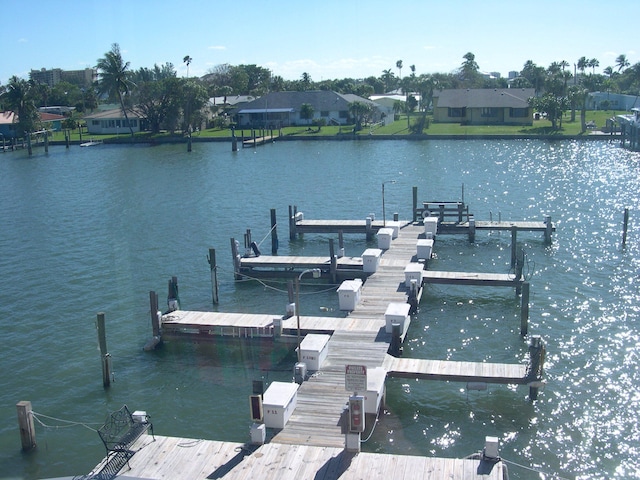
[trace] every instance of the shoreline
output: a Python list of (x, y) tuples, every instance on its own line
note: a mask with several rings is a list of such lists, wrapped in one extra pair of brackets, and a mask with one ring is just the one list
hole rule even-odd
[[(437, 140), (539, 140), (552, 141), (573, 140), (592, 141), (613, 140), (622, 138), (619, 134), (594, 133), (587, 135), (574, 135), (570, 136), (564, 135), (559, 136), (553, 135), (433, 135), (426, 134), (420, 135), (354, 135), (326, 136), (286, 136), (276, 137), (272, 143), (280, 141), (389, 141), (407, 140), (412, 141)], [(183, 137), (140, 138), (120, 137), (122, 138), (111, 138), (100, 140), (105, 144), (123, 145), (130, 144), (147, 144), (152, 145), (188, 143), (188, 139)], [(230, 137), (191, 137), (192, 143), (230, 142), (234, 139)], [(49, 141), (49, 144), (55, 146), (66, 145), (66, 141)], [(71, 145), (79, 145), (85, 141), (76, 140), (68, 142)]]

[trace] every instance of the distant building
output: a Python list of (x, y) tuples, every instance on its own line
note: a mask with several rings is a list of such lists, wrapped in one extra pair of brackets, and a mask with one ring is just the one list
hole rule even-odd
[(46, 84), (50, 87), (53, 87), (62, 81), (81, 86), (89, 86), (97, 79), (96, 71), (91, 68), (86, 68), (82, 70), (70, 70), (66, 71), (59, 68), (49, 69), (43, 68), (39, 70), (31, 70), (29, 74), (30, 79), (37, 83)]
[(456, 89), (442, 90), (434, 92), (434, 122), (445, 123), (457, 123), (471, 125), (533, 125), (533, 112), (528, 103), (529, 98), (534, 97), (535, 89), (523, 89), (511, 88), (509, 89)]
[[(347, 125), (350, 119), (349, 106), (356, 101), (374, 106), (376, 112), (372, 120), (375, 124), (389, 115), (388, 109), (370, 100), (351, 94), (341, 94), (330, 91), (287, 91), (285, 92), (272, 92), (242, 106), (237, 112), (238, 127), (243, 128), (263, 127), (274, 128), (297, 125), (311, 125), (314, 121), (323, 120), (329, 125)], [(313, 119), (307, 119), (300, 117), (302, 104), (309, 104), (313, 109)]]
[(141, 114), (134, 111), (126, 111), (129, 121), (129, 125), (121, 109), (112, 109), (114, 110), (101, 111), (85, 116), (84, 118), (86, 122), (87, 130), (89, 134), (125, 134), (130, 132), (130, 124), (134, 133), (144, 130), (146, 120)]
[(586, 110), (602, 110), (625, 111), (631, 111), (631, 108), (640, 107), (640, 98), (636, 95), (629, 95), (606, 92), (590, 92), (587, 98), (586, 105)]

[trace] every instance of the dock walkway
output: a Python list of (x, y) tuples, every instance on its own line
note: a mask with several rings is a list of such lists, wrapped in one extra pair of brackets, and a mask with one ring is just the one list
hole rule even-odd
[[(147, 435), (142, 435), (131, 448), (135, 453), (129, 461), (130, 469), (125, 472), (126, 478), (155, 479), (177, 478), (196, 480), (214, 479), (235, 480), (299, 480), (303, 479), (330, 480), (349, 478), (387, 478), (397, 480), (431, 480), (449, 478), (464, 480), (502, 480), (506, 478), (507, 466), (501, 462), (491, 462), (475, 459), (440, 458), (424, 456), (369, 453), (362, 452), (358, 454), (346, 452), (343, 447), (318, 447), (306, 445), (284, 445), (276, 443), (268, 443), (258, 447), (239, 443), (162, 436), (156, 435), (154, 441)], [(98, 472), (106, 463), (106, 459), (94, 469)]]

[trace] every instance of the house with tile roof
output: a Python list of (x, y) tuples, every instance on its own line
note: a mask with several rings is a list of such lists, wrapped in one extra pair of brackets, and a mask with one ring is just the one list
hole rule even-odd
[[(316, 122), (323, 121), (328, 125), (346, 125), (352, 122), (349, 107), (354, 101), (372, 105), (374, 109), (373, 123), (378, 122), (388, 117), (393, 121), (393, 113), (385, 111), (388, 109), (365, 98), (350, 94), (341, 94), (331, 91), (287, 91), (285, 92), (273, 92), (252, 101), (244, 105), (236, 111), (236, 116), (238, 127), (243, 128), (276, 128), (299, 125), (312, 125)], [(309, 119), (301, 117), (302, 105), (309, 104), (313, 109), (313, 118)]]
[(533, 110), (529, 105), (529, 99), (535, 95), (535, 90), (531, 88), (508, 88), (506, 89), (451, 89), (436, 91), (433, 96), (434, 112), (434, 123), (457, 123), (469, 125), (533, 125)]
[[(4, 138), (12, 138), (16, 136), (15, 127), (19, 120), (17, 116), (11, 111), (7, 111), (3, 112), (0, 112), (0, 135)], [(56, 131), (60, 131), (62, 127), (62, 123), (66, 117), (60, 115), (44, 112), (39, 112), (38, 114), (41, 127), (45, 130)]]

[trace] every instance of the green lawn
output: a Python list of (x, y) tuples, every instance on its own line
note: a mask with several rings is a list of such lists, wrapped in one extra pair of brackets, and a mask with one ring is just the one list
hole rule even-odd
[[(436, 123), (431, 122), (429, 128), (424, 130), (426, 135), (463, 136), (471, 135), (504, 136), (535, 135), (576, 136), (581, 134), (580, 112), (576, 112), (576, 121), (570, 122), (570, 112), (563, 119), (561, 129), (556, 131), (551, 130), (551, 122), (547, 120), (535, 120), (532, 126), (467, 125)], [(298, 126), (282, 128), (282, 136), (309, 137), (316, 137), (346, 135), (352, 135), (352, 126), (324, 126), (320, 128), (316, 127)], [(401, 136), (409, 134), (406, 115), (402, 115), (398, 120), (387, 126), (364, 127), (357, 135), (386, 135)], [(586, 122), (594, 122), (598, 130), (604, 127), (607, 119), (621, 112), (607, 111), (586, 111)], [(192, 138), (229, 138), (231, 134), (231, 129), (208, 129), (194, 133)], [(89, 135), (84, 133), (82, 137), (83, 142), (90, 139), (101, 140), (109, 140), (117, 138), (121, 141), (125, 141), (129, 138), (129, 134), (122, 133), (118, 135)], [(135, 135), (136, 139), (153, 138), (157, 139), (168, 138), (182, 138), (179, 133), (173, 136), (167, 133), (152, 136), (146, 132), (140, 132)], [(51, 140), (64, 142), (64, 133), (55, 131)], [(236, 136), (250, 138), (251, 130), (236, 130)], [(71, 134), (71, 140), (76, 142), (80, 140), (80, 136), (77, 130)], [(411, 118), (411, 124), (418, 118), (417, 114)], [(265, 135), (270, 135), (271, 131), (265, 131)], [(277, 136), (278, 132), (274, 130), (273, 134)]]

